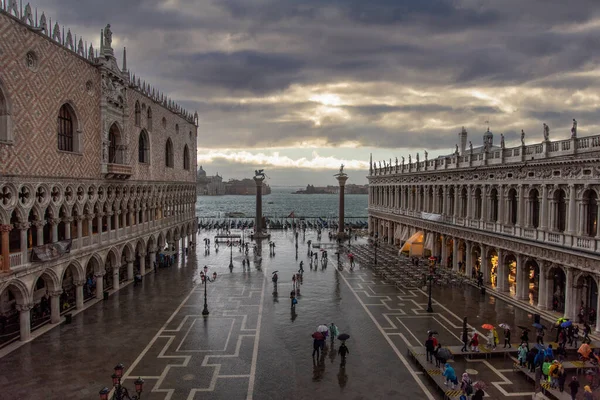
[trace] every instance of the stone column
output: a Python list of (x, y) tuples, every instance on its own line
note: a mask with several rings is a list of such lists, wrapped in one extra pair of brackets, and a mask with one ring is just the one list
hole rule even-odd
[(508, 284), (507, 279), (505, 268), (506, 268), (504, 261), (504, 249), (497, 249), (498, 258), (497, 277), (497, 290), (505, 292), (507, 289)]
[(342, 238), (345, 236), (344, 229), (345, 225), (344, 216), (344, 206), (345, 184), (348, 178), (348, 176), (342, 172), (336, 175), (336, 179), (338, 180), (339, 186), (339, 220), (338, 233), (338, 237)]
[(156, 263), (156, 249), (152, 248), (149, 254), (149, 268), (151, 268), (151, 270), (154, 266), (155, 261)]
[(71, 217), (67, 217), (63, 219), (63, 220), (65, 224), (64, 228), (65, 228), (64, 234), (65, 236), (66, 241), (67, 240), (71, 239), (71, 225), (74, 219)]
[(63, 291), (61, 288), (60, 290), (54, 291), (49, 293), (50, 297), (51, 315), (51, 323), (55, 324), (60, 322), (60, 311), (61, 307), (60, 300), (60, 295), (61, 295)]
[(504, 189), (503, 185), (498, 185), (498, 211), (497, 220), (496, 224), (501, 226), (503, 225), (504, 217), (504, 208), (505, 202)]
[(577, 227), (576, 200), (576, 192), (574, 184), (569, 184), (569, 196), (568, 215), (568, 219), (567, 223), (568, 223), (567, 233), (571, 235), (575, 235), (577, 231)]
[(51, 243), (56, 243), (58, 240), (58, 225), (60, 221), (60, 219), (56, 218), (52, 218), (49, 222), (51, 226)]
[(450, 210), (453, 211), (454, 218), (458, 218), (459, 216), (460, 202), (460, 186), (455, 184), (454, 189), (454, 210)]
[(112, 230), (112, 216), (115, 214), (111, 211), (109, 211), (106, 213), (107, 219), (107, 240), (110, 241), (113, 235), (111, 232)]
[[(17, 224), (16, 228), (20, 230), (20, 250), (21, 252), (22, 264), (26, 264), (29, 260), (29, 256), (27, 236), (28, 230), (31, 226), (31, 224), (27, 222)], [(3, 246), (4, 249), (4, 243)]]
[(483, 275), (483, 279), (484, 283), (490, 283), (490, 274), (489, 261), (487, 255), (487, 251), (488, 249), (486, 245), (480, 244), (481, 252), (481, 271)]
[(102, 242), (102, 219), (105, 214), (106, 213), (100, 212), (96, 215), (97, 220), (98, 232), (97, 231), (98, 239), (98, 244), (101, 244)]
[(438, 190), (439, 190), (438, 186), (434, 186), (433, 189), (433, 207), (432, 211), (433, 213), (437, 213), (439, 208), (439, 203)]
[(4, 271), (5, 272), (10, 270), (10, 259), (9, 236), (9, 232), (13, 229), (12, 225), (0, 225), (0, 231), (2, 247), (2, 262), (0, 266), (1, 267), (0, 271)]
[(120, 286), (119, 278), (119, 274), (121, 266), (114, 266), (113, 269), (113, 289), (116, 290), (114, 291), (119, 290)]
[(88, 235), (90, 239), (89, 240), (90, 245), (94, 243), (92, 242), (93, 234), (93, 220), (94, 216), (93, 214), (90, 214), (86, 215), (86, 218), (88, 226)]
[(542, 188), (542, 192), (540, 202), (541, 200), (541, 209), (540, 224), (539, 229), (542, 230), (547, 230), (548, 224), (548, 192), (547, 185), (543, 183)]
[(453, 237), (453, 252), (452, 269), (455, 273), (459, 271), (458, 264), (458, 239), (455, 237)]
[(468, 241), (465, 241), (466, 246), (466, 259), (465, 263), (466, 263), (465, 269), (465, 273), (467, 277), (467, 278), (471, 278), (472, 274), (473, 267), (472, 262), (472, 243)]
[(262, 237), (263, 226), (262, 225), (262, 189), (264, 177), (256, 176), (252, 179), (254, 179), (256, 186), (256, 200), (255, 225), (254, 229), (255, 233), (255, 237), (259, 238)]
[(472, 217), (472, 205), (473, 201), (472, 196), (472, 185), (468, 185), (467, 188), (467, 208), (466, 213), (465, 215), (467, 219), (471, 219)]
[(518, 227), (522, 227), (526, 226), (526, 222), (524, 216), (525, 204), (524, 185), (520, 184), (519, 183), (517, 192), (518, 196), (517, 201), (517, 219), (516, 224)]
[(33, 304), (17, 304), (16, 307), (17, 311), (19, 311), (20, 327), (20, 341), (28, 341), (31, 337), (31, 326), (30, 311), (33, 307)]
[(114, 238), (117, 239), (119, 238), (120, 217), (121, 212), (120, 210), (116, 210), (114, 211), (115, 215), (115, 221)]
[(589, 217), (588, 215), (589, 205), (587, 199), (580, 199), (579, 206), (579, 222), (577, 231), (577, 235), (580, 236), (584, 236), (586, 233), (587, 229), (586, 222)]
[[(133, 261), (132, 259), (128, 259), (126, 260), (127, 264), (127, 280), (129, 280), (130, 281), (134, 279), (134, 266)], [(118, 278), (118, 273), (117, 276)]]
[(527, 279), (524, 268), (523, 264), (524, 262), (524, 258), (522, 254), (518, 254), (516, 258), (516, 284), (515, 297), (519, 300), (524, 300), (524, 286)]
[(96, 298), (99, 299), (103, 299), (103, 291), (104, 293), (103, 284), (103, 276), (107, 272), (103, 271), (100, 273), (95, 273), (94, 275), (96, 279)]
[(573, 268), (567, 267), (565, 283), (565, 311), (564, 318), (574, 319), (576, 313), (573, 312), (573, 301), (574, 297), (573, 288), (574, 283), (573, 274)]
[(85, 279), (81, 279), (83, 280), (74, 280), (76, 299), (76, 308), (79, 310), (83, 309), (84, 305), (84, 296), (83, 287), (85, 283)]
[(548, 268), (546, 265), (546, 263), (540, 260), (536, 260), (539, 267), (539, 278), (538, 299), (538, 303), (537, 307), (541, 310), (548, 310), (549, 288), (547, 276)]
[(447, 267), (447, 251), (446, 236), (444, 235), (440, 235), (441, 241), (441, 264), (443, 267)]
[(44, 239), (43, 228), (46, 223), (46, 221), (35, 220), (33, 223), (37, 230), (37, 246), (42, 246), (44, 243)]
[(488, 207), (487, 207), (489, 199), (487, 193), (487, 189), (486, 185), (483, 185), (481, 191), (482, 204), (481, 207), (482, 207), (481, 212), (481, 216), (480, 221), (484, 222), (488, 220), (487, 214), (488, 210), (487, 212)]
[(140, 275), (142, 275), (142, 276), (146, 274), (145, 265), (145, 258), (146, 254), (147, 253), (143, 252), (139, 254), (140, 260), (140, 266), (139, 264), (140, 270)]
[(82, 232), (83, 216), (79, 215), (75, 217), (75, 218), (77, 222), (77, 234), (78, 246), (80, 249), (83, 245), (82, 240)]

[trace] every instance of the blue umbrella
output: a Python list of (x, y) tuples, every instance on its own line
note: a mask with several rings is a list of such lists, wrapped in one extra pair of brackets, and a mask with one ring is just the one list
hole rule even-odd
[(562, 328), (566, 328), (572, 325), (572, 321), (568, 320), (568, 321), (563, 322), (561, 325)]
[(531, 325), (537, 329), (543, 329), (543, 325), (542, 325), (538, 323), (533, 323), (535, 324)]

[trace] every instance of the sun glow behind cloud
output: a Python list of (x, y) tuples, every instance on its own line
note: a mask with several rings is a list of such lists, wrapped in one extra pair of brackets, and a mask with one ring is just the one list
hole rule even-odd
[(253, 153), (248, 151), (232, 151), (226, 150), (212, 150), (198, 156), (198, 164), (208, 164), (219, 160), (223, 160), (231, 163), (251, 165), (257, 165), (291, 169), (296, 168), (316, 170), (338, 169), (341, 164), (344, 164), (347, 169), (364, 170), (369, 168), (369, 163), (361, 160), (352, 160), (342, 159), (332, 156), (321, 156), (317, 151), (313, 151), (310, 157), (302, 157), (295, 159), (288, 156), (282, 155), (278, 151)]

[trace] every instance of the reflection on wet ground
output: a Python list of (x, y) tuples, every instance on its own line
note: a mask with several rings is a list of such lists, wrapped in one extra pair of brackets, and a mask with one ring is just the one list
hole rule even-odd
[[(224, 245), (205, 251), (203, 239), (209, 237), (212, 241), (216, 231), (198, 234), (196, 251), (177, 265), (146, 275), (142, 286), (129, 285), (74, 318), (73, 324), (61, 326), (1, 359), (3, 394), (20, 399), (61, 399), (65, 392), (82, 399), (95, 397), (99, 389), (110, 384), (111, 368), (118, 362), (126, 363), (128, 379), (143, 376), (146, 381), (144, 399), (280, 399), (285, 398), (304, 399), (349, 397), (355, 399), (391, 398), (430, 399), (442, 398), (414, 364), (405, 358), (407, 346), (423, 344), (427, 329), (438, 329), (441, 342), (458, 345), (462, 317), (467, 316), (471, 325), (477, 329), (484, 323), (531, 324), (531, 315), (468, 287), (462, 289), (433, 287), (434, 315), (423, 312), (428, 299), (420, 289), (398, 290), (359, 265), (351, 272), (345, 252), (340, 258), (346, 267), (341, 272), (336, 269), (337, 246), (324, 235), (321, 248), (328, 250), (328, 264), (310, 262), (310, 251), (321, 253), (318, 247), (308, 247), (307, 241), (318, 244), (316, 232), (299, 233), (297, 248), (294, 236), (290, 231), (273, 231), (271, 239), (276, 245), (274, 253), (269, 251), (269, 241), (263, 241), (256, 255), (250, 244), (248, 255)], [(503, 382), (501, 387), (518, 399), (532, 397), (513, 395), (531, 390), (524, 379), (504, 371), (513, 365), (508, 359), (468, 366), (486, 379)], [(339, 341), (329, 342), (319, 360), (312, 360), (313, 340), (311, 336), (319, 324), (335, 323), (341, 332), (349, 334), (347, 364), (342, 368), (338, 353)], [(208, 318), (203, 318), (204, 287), (197, 278), (204, 264), (217, 273), (217, 281), (207, 284)], [(292, 276), (298, 272), (300, 261), (304, 269), (302, 283), (293, 289)], [(292, 289), (298, 302), (295, 308), (290, 307)], [(272, 283), (272, 271), (278, 271), (278, 285)], [(467, 362), (458, 361), (456, 369), (467, 369)], [(493, 394), (503, 398), (501, 389)], [(231, 255), (234, 268), (228, 268)], [(367, 242), (361, 238), (354, 245)], [(247, 258), (249, 266), (241, 266)]]

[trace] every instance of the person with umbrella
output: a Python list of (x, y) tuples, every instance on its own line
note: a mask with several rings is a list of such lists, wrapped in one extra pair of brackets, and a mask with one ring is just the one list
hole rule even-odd
[(512, 347), (510, 342), (511, 338), (511, 333), (510, 326), (506, 324), (500, 324), (499, 326), (504, 329), (504, 347), (505, 349), (508, 345), (508, 349)]
[(443, 368), (446, 363), (451, 357), (452, 356), (450, 352), (447, 348), (442, 348), (442, 344), (438, 344), (438, 345), (435, 356), (436, 358), (436, 366)]
[(536, 343), (539, 344), (544, 345), (543, 340), (543, 338), (545, 334), (544, 330), (544, 326), (538, 323), (534, 323), (533, 326), (534, 327), (536, 328)]
[(346, 360), (346, 355), (349, 354), (349, 350), (346, 345), (344, 340), (343, 342), (342, 340), (342, 345), (341, 343), (339, 350), (338, 348), (338, 353), (341, 357), (341, 362), (340, 366), (342, 367), (345, 366)]
[(528, 335), (529, 329), (525, 327), (521, 326), (517, 326), (522, 330), (521, 338), (520, 336), (521, 343), (524, 343), (527, 348), (528, 349), (529, 349), (528, 344), (528, 339), (529, 341)]
[(322, 343), (324, 340), (324, 335), (320, 332), (317, 331), (312, 334), (313, 339), (313, 351), (312, 355), (314, 360), (316, 353), (316, 358), (318, 361), (320, 354), (320, 350), (322, 347), (321, 341)]
[(483, 381), (478, 381), (473, 384), (473, 388), (475, 392), (471, 398), (471, 400), (483, 400), (485, 395), (485, 385)]

